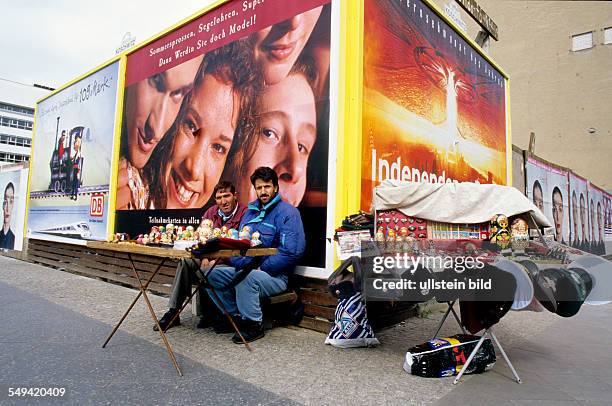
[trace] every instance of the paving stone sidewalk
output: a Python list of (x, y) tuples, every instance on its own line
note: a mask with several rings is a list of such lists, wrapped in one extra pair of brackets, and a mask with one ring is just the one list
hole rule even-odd
[[(186, 377), (200, 373), (199, 368), (205, 367), (208, 372), (213, 371), (261, 391), (262, 399), (281, 399), (306, 404), (427, 404), (452, 401), (456, 404), (488, 404), (487, 397), (483, 395), (483, 385), (497, 384), (488, 392), (499, 398), (499, 393), (509, 393), (504, 399), (508, 401), (588, 400), (575, 391), (559, 397), (536, 396), (532, 390), (515, 392), (526, 395), (514, 395), (517, 385), (509, 379), (509, 371), (500, 356), (494, 371), (478, 376), (466, 376), (459, 385), (453, 387), (451, 379), (425, 379), (407, 375), (401, 367), (406, 349), (430, 338), (441, 316), (438, 311), (426, 318), (412, 319), (377, 335), (382, 344), (378, 348), (342, 350), (323, 345), (324, 335), (308, 330), (293, 328), (278, 328), (268, 332), (265, 338), (253, 343), (254, 352), (248, 353), (243, 347), (230, 343), (229, 336), (219, 336), (208, 330), (194, 329), (195, 318), (183, 318), (183, 326), (169, 330), (168, 336), (176, 353), (181, 355), (181, 366)], [(145, 352), (153, 366), (166, 363), (167, 373), (174, 374), (174, 369), (165, 353), (159, 334), (151, 330), (152, 322), (144, 301), (140, 301), (121, 327), (122, 335), (115, 337), (106, 350), (99, 347), (136, 294), (135, 290), (0, 256), (0, 282), (78, 314), (100, 324), (79, 336), (77, 341), (92, 343), (90, 356), (120, 360), (133, 369), (142, 359)], [(536, 354), (557, 369), (569, 364), (559, 357), (564, 354), (540, 339), (555, 328), (564, 329), (572, 322), (588, 321), (592, 318), (580, 317), (566, 320), (547, 313), (514, 313), (506, 316), (497, 328), (497, 335), (509, 353), (524, 381), (531, 382), (527, 372)], [(610, 325), (609, 307), (603, 308), (583, 308), (583, 312), (599, 320), (593, 326), (593, 342), (597, 344), (597, 334), (610, 331), (597, 331), (602, 321)], [(164, 313), (167, 299), (150, 294), (153, 306), (158, 314)], [(132, 353), (128, 340), (138, 339), (152, 346)], [(460, 330), (449, 320), (440, 335), (452, 335)], [(32, 327), (14, 332), (13, 340), (30, 335)], [(555, 393), (555, 377), (548, 377), (546, 387)], [(127, 389), (134, 376), (125, 372), (124, 381)], [(540, 373), (532, 382), (536, 387), (542, 385)], [(582, 348), (579, 341), (562, 350)], [(453, 400), (476, 394), (469, 402)], [(27, 314), (29, 308), (23, 303), (20, 312)], [(122, 380), (119, 374), (113, 382), (117, 384)], [(602, 356), (609, 362), (611, 356), (607, 353)], [(579, 353), (572, 362), (579, 363)], [(582, 328), (579, 324), (571, 328)]]

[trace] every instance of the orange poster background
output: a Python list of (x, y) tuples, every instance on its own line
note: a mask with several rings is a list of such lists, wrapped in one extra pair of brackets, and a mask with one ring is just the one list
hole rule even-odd
[(404, 2), (365, 0), (363, 137), (362, 152), (362, 209), (368, 209), (371, 202), (372, 188), (386, 178), (428, 182), (464, 181), (506, 184), (506, 125), (505, 78), (422, 1), (408, 0)]

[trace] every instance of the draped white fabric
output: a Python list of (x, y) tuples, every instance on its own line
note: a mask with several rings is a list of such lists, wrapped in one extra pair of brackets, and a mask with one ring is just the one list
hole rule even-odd
[(509, 216), (531, 212), (534, 219), (541, 227), (553, 227), (545, 216), (525, 195), (518, 190), (509, 186), (469, 183), (448, 183), (440, 184), (405, 182), (393, 180), (387, 180), (374, 189), (374, 206), (375, 210), (397, 209), (407, 215), (433, 221), (458, 224), (471, 224), (487, 222), (496, 214), (502, 214)]

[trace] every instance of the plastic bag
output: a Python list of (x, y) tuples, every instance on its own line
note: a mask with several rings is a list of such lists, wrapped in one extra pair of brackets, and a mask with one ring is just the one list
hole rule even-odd
[[(448, 338), (437, 338), (411, 348), (406, 353), (403, 369), (410, 374), (425, 377), (443, 377), (456, 375), (460, 372), (472, 351), (481, 337), (470, 335), (459, 334)], [(493, 367), (496, 361), (495, 351), (490, 339), (486, 338), (464, 373), (481, 373)]]
[(375, 338), (373, 330), (367, 318), (366, 307), (361, 293), (358, 293), (348, 298), (339, 299), (335, 314), (335, 323), (324, 343), (328, 344), (341, 348), (368, 347), (379, 345), (379, 341)]

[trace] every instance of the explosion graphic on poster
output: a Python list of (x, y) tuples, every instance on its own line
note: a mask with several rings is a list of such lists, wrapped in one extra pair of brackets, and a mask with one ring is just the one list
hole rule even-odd
[(455, 181), (506, 184), (507, 165), (505, 79), (501, 74), (423, 2), (410, 0), (381, 2), (373, 0), (365, 0), (364, 83), (362, 173), (362, 208), (369, 208), (372, 188), (384, 179), (442, 183)]

